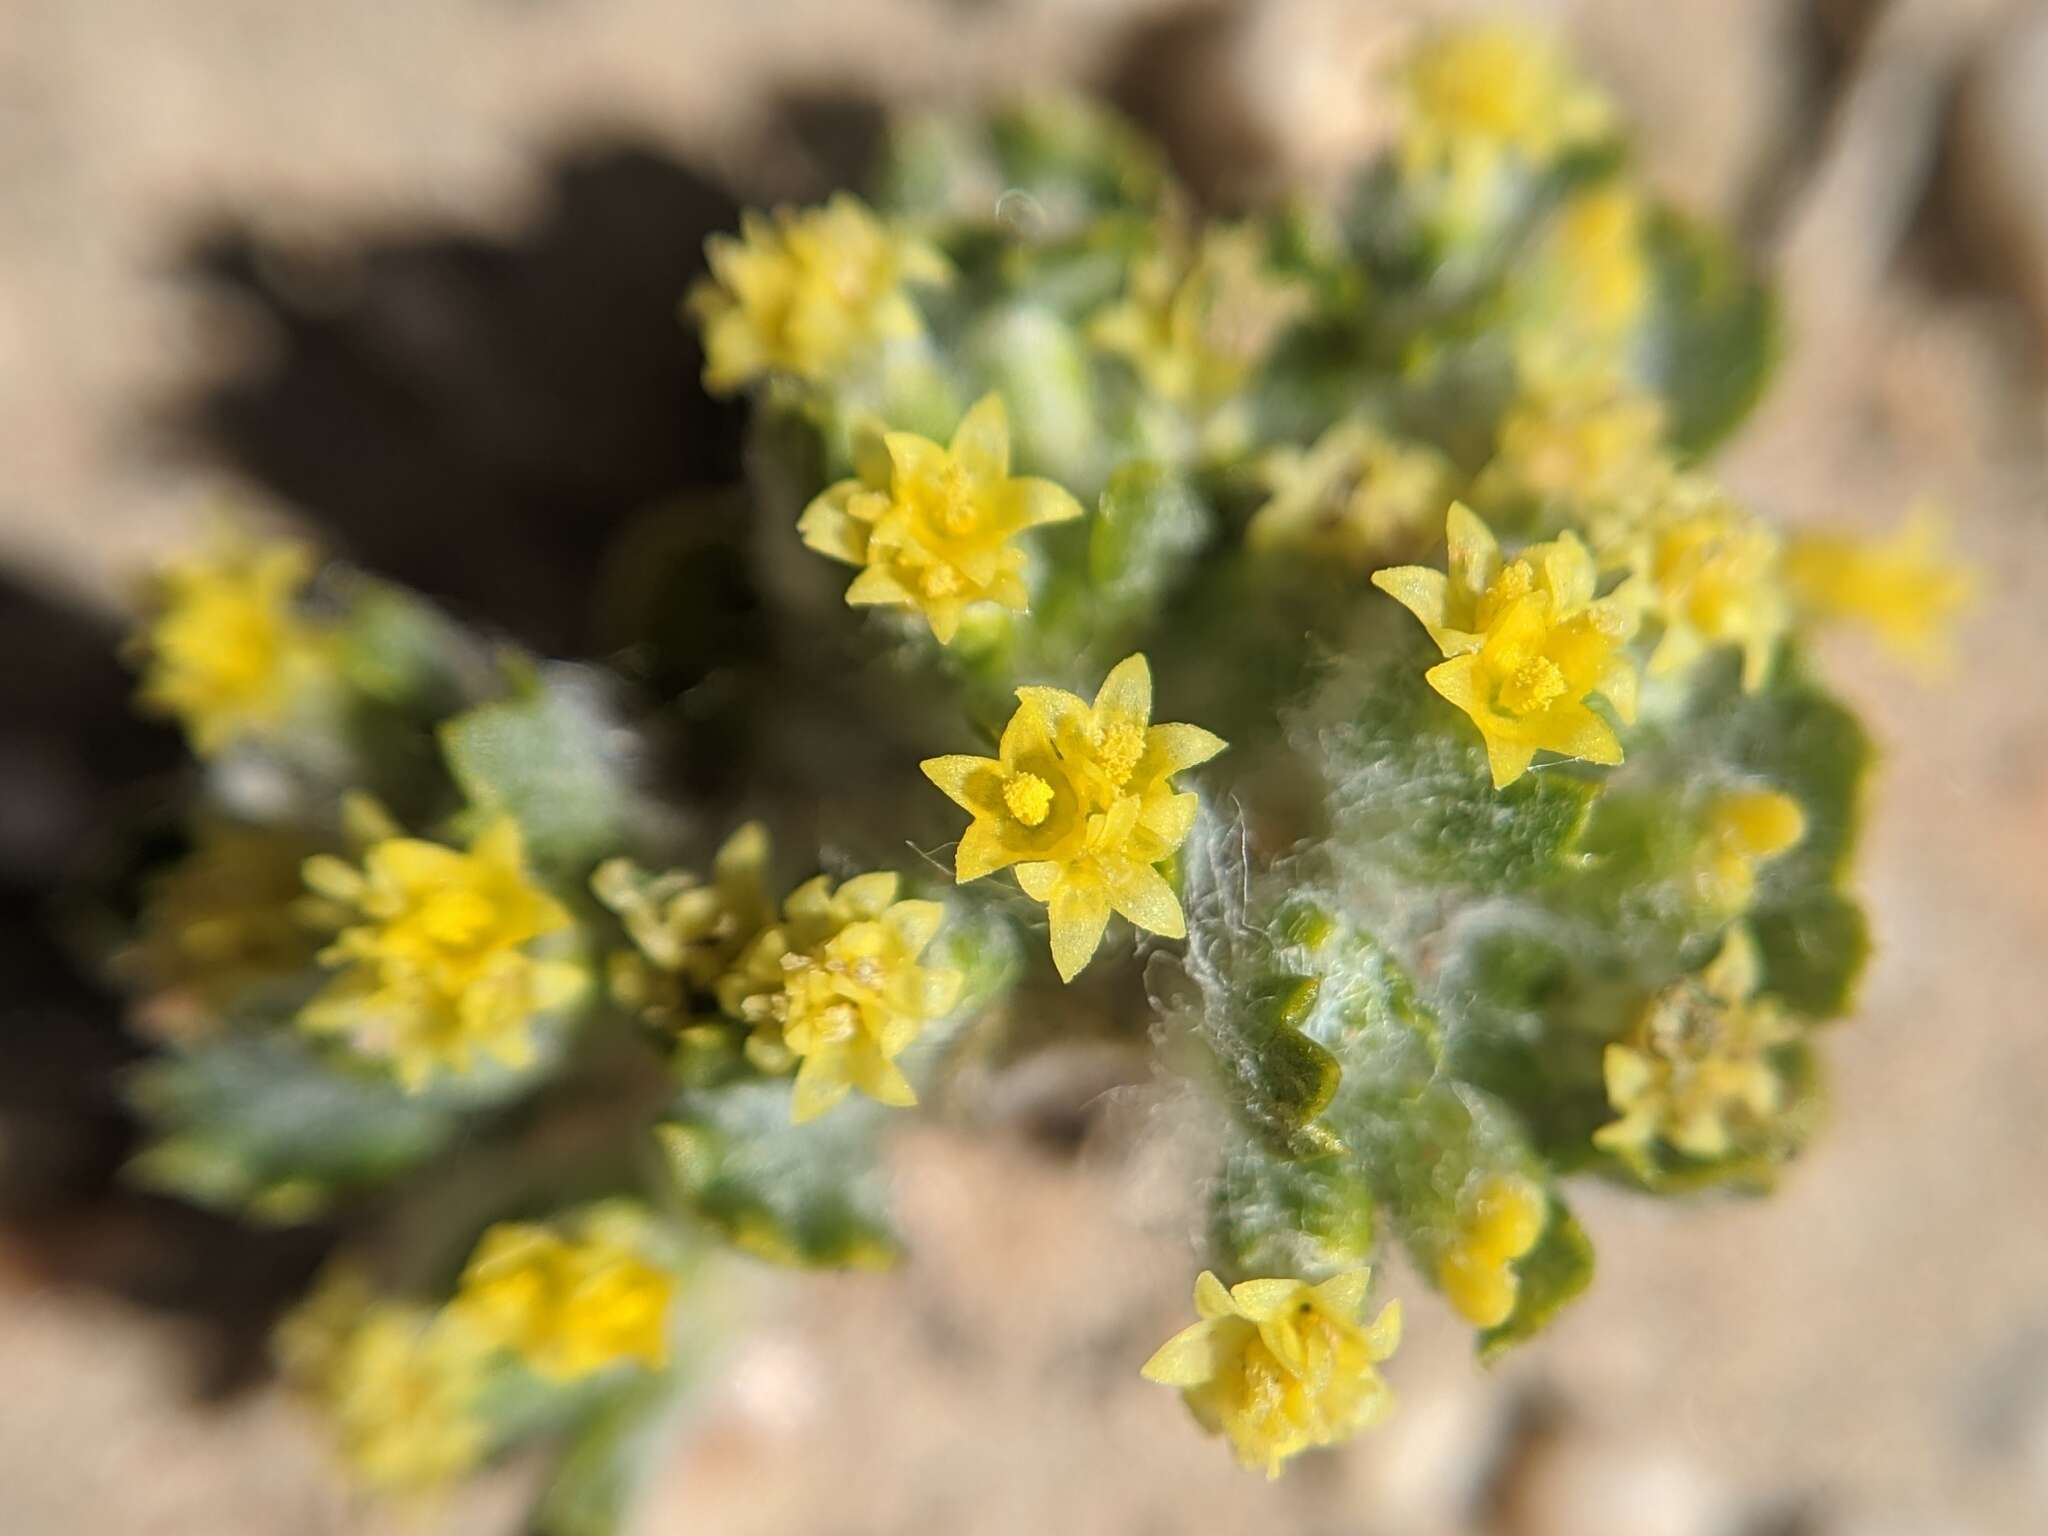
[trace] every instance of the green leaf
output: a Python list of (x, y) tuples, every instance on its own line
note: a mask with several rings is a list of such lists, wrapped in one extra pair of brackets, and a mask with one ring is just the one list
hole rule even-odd
[(1781, 321), (1774, 295), (1748, 271), (1740, 255), (1724, 237), (1665, 208), (1651, 218), (1644, 239), (1654, 274), (1655, 296), (1645, 344), (1651, 388), (1663, 396), (1669, 409), (1671, 440), (1690, 455), (1704, 454), (1732, 433), (1759, 401), (1782, 351)]
[(1154, 460), (1133, 460), (1116, 469), (1103, 492), (1091, 527), (1088, 557), (1090, 576), (1104, 598), (1125, 605), (1157, 603), (1178, 580), (1211, 531), (1212, 516), (1184, 480)]
[(127, 1094), (156, 1137), (129, 1166), (132, 1178), (208, 1205), (286, 1224), (319, 1215), (336, 1195), (382, 1185), (433, 1156), (453, 1133), (455, 1117), (444, 1105), (408, 1095), (386, 1076), (353, 1070), (322, 1055), (298, 1036), (290, 1033), (225, 1038), (141, 1066), (130, 1079)]
[(1514, 1264), (1519, 1282), (1514, 1311), (1504, 1322), (1481, 1333), (1478, 1347), (1481, 1360), (1489, 1364), (1514, 1346), (1538, 1334), (1568, 1304), (1588, 1288), (1594, 1272), (1594, 1255), (1591, 1240), (1567, 1207), (1553, 1196), (1550, 1219), (1536, 1246)]
[(652, 1375), (615, 1389), (577, 1426), (561, 1452), (536, 1505), (530, 1525), (533, 1536), (623, 1536), (637, 1500), (664, 1446), (662, 1433), (673, 1416), (679, 1389), (673, 1374)]
[(444, 753), (455, 781), (480, 817), (508, 812), (520, 822), (532, 866), (549, 881), (578, 885), (600, 859), (619, 849), (632, 793), (620, 759), (619, 726), (604, 713), (594, 681), (579, 668), (552, 665), (521, 685), (513, 697), (477, 707), (445, 723), (439, 730)]
[(738, 1248), (772, 1262), (801, 1267), (885, 1268), (897, 1259), (901, 1246), (888, 1220), (885, 1181), (879, 1162), (879, 1134), (890, 1111), (863, 1098), (852, 1098), (802, 1126), (790, 1121), (790, 1082), (772, 1077), (680, 1093), (656, 1133), (682, 1200)]

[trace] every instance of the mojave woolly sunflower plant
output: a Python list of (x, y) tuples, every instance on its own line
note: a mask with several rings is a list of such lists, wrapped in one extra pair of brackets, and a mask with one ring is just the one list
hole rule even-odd
[(1889, 543), (1780, 529), (1713, 475), (1712, 452), (1758, 399), (1779, 346), (1774, 304), (1723, 235), (1670, 207), (1631, 165), (1619, 115), (1554, 43), (1492, 25), (1429, 35), (1383, 87), (1403, 114), (1390, 148), (1330, 196), (1206, 223), (1139, 131), (1096, 108), (1046, 104), (898, 124), (867, 198), (747, 217), (689, 298), (710, 388), (748, 400), (746, 516), (655, 507), (620, 559), (652, 601), (604, 615), (625, 670), (537, 660), (309, 547), (241, 535), (167, 571), (139, 642), (142, 706), (177, 718), (199, 755), (173, 804), (136, 840), (135, 929), (113, 954), (154, 1053), (134, 1074), (140, 1179), (250, 1221), (331, 1220), (348, 1250), (278, 1338), (281, 1362), (363, 1483), (418, 1492), (539, 1441), (558, 1449), (531, 1525), (550, 1536), (623, 1530), (645, 1454), (758, 1287), (719, 1280), (740, 1266), (885, 1269), (901, 1255), (884, 1168), (890, 1131), (930, 1108), (963, 1132), (987, 1120), (993, 1079), (1034, 1054), (1114, 1038), (1144, 1049), (1201, 1245), (1181, 1276), (1129, 1277), (1135, 1305), (1195, 1283), (1195, 1322), (1116, 1367), (1175, 1389), (1198, 1425), (1269, 1476), (1394, 1412), (1401, 1306), (1374, 1276), (1437, 1292), (1488, 1360), (1531, 1339), (1591, 1284), (1594, 1240), (1572, 1210), (1573, 1181), (1604, 1180), (1646, 1196), (1770, 1186), (1819, 1127), (1823, 1025), (1849, 1011), (1868, 939), (1850, 879), (1870, 749), (1811, 658), (1816, 625), (1853, 617), (1923, 657), (1968, 596), (1969, 576), (1918, 523)]

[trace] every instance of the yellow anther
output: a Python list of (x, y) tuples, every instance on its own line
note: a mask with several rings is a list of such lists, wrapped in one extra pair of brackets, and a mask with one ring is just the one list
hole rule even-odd
[(1047, 819), (1054, 797), (1054, 792), (1049, 784), (1039, 776), (1027, 772), (1013, 775), (1005, 783), (1003, 789), (1004, 802), (1014, 817), (1026, 827), (1037, 827)]
[(1144, 751), (1145, 735), (1144, 728), (1130, 719), (1117, 719), (1103, 730), (1096, 752), (1096, 761), (1105, 777), (1112, 786), (1121, 787), (1128, 781)]
[(1569, 692), (1569, 685), (1558, 665), (1547, 657), (1535, 656), (1522, 662), (1503, 685), (1499, 695), (1500, 708), (1512, 714), (1525, 715), (1539, 710)]

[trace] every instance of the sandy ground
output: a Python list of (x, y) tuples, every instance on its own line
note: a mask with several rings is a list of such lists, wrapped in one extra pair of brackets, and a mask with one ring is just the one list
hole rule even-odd
[[(1880, 946), (1860, 1013), (1831, 1043), (1836, 1123), (1772, 1201), (1673, 1209), (1588, 1190), (1580, 1212), (1601, 1244), (1598, 1286), (1547, 1338), (1485, 1375), (1426, 1301), (1392, 1373), (1404, 1412), (1379, 1436), (1270, 1485), (1237, 1472), (1134, 1367), (1184, 1310), (1189, 1264), (1182, 1225), (1113, 1111), (1077, 1159), (937, 1128), (907, 1134), (896, 1151), (913, 1262), (890, 1278), (762, 1279), (758, 1329), (736, 1345), (681, 1436), (644, 1527), (650, 1532), (1498, 1532), (1505, 1536), (1986, 1536), (2042, 1530), (2048, 1492), (2048, 1152), (2036, 1119), (2048, 1082), (2048, 685), (2048, 506), (2040, 359), (2009, 298), (1932, 277), (1909, 239), (1947, 61), (1984, 45), (1995, 4), (1895, 5), (1823, 124), (1804, 123), (1782, 61), (1793, 7), (1747, 0), (1591, 1), (1567, 10), (1644, 122), (1652, 170), (1689, 199), (1749, 217), (1772, 187), (1757, 238), (1785, 280), (1798, 358), (1727, 464), (1736, 485), (1779, 516), (1888, 526), (1920, 490), (1954, 507), (1959, 539), (1991, 576), (1953, 681), (1922, 689), (1852, 645), (1831, 659), (1886, 749), (1864, 865)], [(505, 231), (530, 218), (552, 147), (610, 127), (732, 169), (762, 153), (759, 87), (846, 85), (952, 97), (1092, 69), (1136, 4), (776, 0), (418, 0), (311, 8), (242, 0), (0, 0), (0, 562), (41, 582), (107, 601), (141, 553), (177, 538), (206, 465), (148, 428), (156, 401), (219, 367), (238, 342), (171, 262), (190, 229), (223, 207), (279, 230), (367, 231), (420, 219)], [(411, 1523), (350, 1505), (296, 1415), (268, 1391), (195, 1410), (189, 1340), (176, 1326), (91, 1295), (42, 1292), (0, 1261), (0, 1530), (11, 1536), (512, 1530), (522, 1470)], [(1222, 48), (1274, 153), (1312, 172), (1347, 131), (1342, 60), (1372, 29), (1336, 5), (1278, 4)]]

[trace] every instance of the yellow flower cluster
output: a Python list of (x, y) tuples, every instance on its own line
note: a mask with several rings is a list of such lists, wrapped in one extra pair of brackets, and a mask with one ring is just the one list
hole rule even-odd
[(1597, 371), (1581, 370), (1529, 377), (1501, 421), (1494, 455), (1475, 483), (1474, 496), (1488, 506), (1519, 498), (1604, 509), (1632, 506), (1662, 490), (1671, 473), (1664, 441), (1666, 418), (1662, 403)]
[(1521, 1175), (1496, 1174), (1483, 1177), (1463, 1204), (1455, 1236), (1439, 1256), (1435, 1268), (1437, 1282), (1456, 1310), (1476, 1327), (1492, 1328), (1506, 1321), (1513, 1313), (1519, 1292), (1519, 1279), (1513, 1264), (1535, 1246), (1548, 1219), (1548, 1200), (1539, 1186)]
[(1689, 669), (1710, 649), (1732, 645), (1742, 651), (1742, 683), (1751, 692), (1763, 685), (1792, 618), (1781, 566), (1781, 543), (1775, 531), (1708, 480), (1679, 475), (1658, 494), (1598, 529), (1602, 569), (1625, 571), (1631, 579), (1627, 588), (1662, 628), (1646, 667), (1651, 676), (1667, 676)]
[(1447, 521), (1449, 574), (1421, 567), (1398, 567), (1374, 573), (1373, 582), (1417, 616), (1447, 659), (1428, 670), (1429, 685), (1472, 719), (1484, 739), (1496, 787), (1505, 787), (1523, 775), (1540, 749), (1605, 765), (1622, 761), (1622, 747), (1612, 728), (1584, 702), (1591, 693), (1601, 693), (1625, 723), (1634, 718), (1636, 672), (1623, 647), (1635, 627), (1627, 606), (1613, 598), (1595, 598), (1595, 566), (1585, 547), (1569, 531), (1504, 563), (1494, 534), (1466, 506), (1453, 503)]
[(766, 829), (755, 821), (739, 828), (714, 855), (710, 885), (685, 870), (650, 876), (625, 858), (609, 860), (594, 872), (591, 883), (594, 895), (620, 918), (635, 948), (615, 953), (609, 961), (610, 990), (614, 999), (651, 1023), (676, 1029), (688, 1026), (690, 994), (709, 991), (775, 914), (765, 886), (769, 846)]
[(1653, 999), (1629, 1040), (1608, 1045), (1603, 1062), (1608, 1098), (1621, 1118), (1594, 1132), (1594, 1144), (1633, 1163), (1642, 1163), (1659, 1140), (1692, 1159), (1715, 1160), (1731, 1152), (1739, 1136), (1778, 1111), (1783, 1086), (1768, 1053), (1796, 1036), (1792, 1024), (1770, 1002), (1755, 998), (1762, 967), (1754, 939), (1745, 927), (1730, 928), (1718, 955), (1698, 977), (1684, 979)]
[(1179, 237), (1169, 237), (1158, 249), (1132, 263), (1127, 294), (1091, 317), (1086, 332), (1094, 346), (1126, 361), (1152, 393), (1173, 404), (1198, 413), (1209, 411), (1234, 397), (1284, 329), (1305, 308), (1306, 296), (1296, 285), (1280, 280), (1267, 271), (1257, 229), (1219, 226), (1205, 230), (1191, 248)]
[(835, 888), (824, 875), (799, 886), (784, 903), (783, 918), (756, 936), (716, 988), (723, 1011), (753, 1026), (746, 1053), (763, 1071), (781, 1071), (798, 1062), (791, 1107), (793, 1121), (807, 1122), (835, 1106), (854, 1088), (885, 1105), (909, 1106), (917, 1096), (895, 1061), (916, 1040), (927, 1023), (948, 1013), (959, 1001), (964, 979), (959, 971), (918, 963), (944, 921), (944, 907), (934, 901), (898, 900), (899, 876), (885, 872), (860, 875)]
[(1345, 418), (1326, 430), (1309, 449), (1282, 447), (1267, 453), (1258, 468), (1270, 496), (1254, 515), (1245, 535), (1253, 551), (1292, 549), (1333, 558), (1356, 570), (1383, 564), (1386, 557), (1431, 536), (1450, 499), (1454, 469), (1447, 459), (1428, 445), (1395, 439), (1361, 418)]
[(1000, 396), (989, 394), (968, 411), (947, 446), (902, 430), (883, 434), (881, 455), (863, 449), (859, 475), (830, 486), (807, 506), (797, 526), (806, 546), (862, 570), (845, 593), (848, 604), (903, 606), (922, 614), (940, 644), (950, 644), (967, 607), (986, 602), (1020, 612), (1029, 608), (1025, 552), (1011, 542), (1032, 527), (1078, 518), (1083, 510), (1070, 494), (1046, 479), (1012, 476), (1008, 415)]
[(1019, 706), (1002, 733), (998, 758), (957, 755), (928, 759), (920, 766), (936, 786), (974, 818), (955, 851), (956, 880), (963, 884), (1013, 865), (1025, 894), (1049, 907), (1052, 955), (1062, 980), (1072, 980), (1094, 955), (1113, 910), (1146, 931), (1176, 939), (1185, 937), (1185, 919), (1173, 888), (1155, 867), (1179, 849), (1193, 827), (1199, 796), (1174, 789), (1172, 776), (1213, 758), (1226, 744), (1211, 732), (1189, 724), (1151, 724), (1152, 684), (1146, 659), (1135, 654), (1113, 668), (1092, 702), (1048, 686), (1019, 688)]
[(358, 1050), (390, 1060), (402, 1084), (417, 1092), (436, 1071), (468, 1072), (481, 1052), (515, 1068), (532, 1060), (531, 1020), (572, 1002), (586, 981), (580, 966), (532, 953), (533, 942), (572, 928), (569, 912), (535, 883), (525, 869), (522, 836), (516, 820), (503, 816), (483, 829), (467, 852), (390, 832), (368, 848), (360, 870), (333, 856), (316, 856), (305, 863), (305, 883), (321, 900), (311, 906), (341, 928), (319, 959), (341, 973), (301, 1012), (300, 1023), (311, 1031), (344, 1035)]
[(221, 530), (204, 553), (170, 563), (157, 575), (153, 618), (138, 642), (147, 662), (138, 697), (144, 706), (179, 720), (196, 754), (211, 757), (240, 739), (279, 732), (310, 688), (317, 687), (330, 666), (330, 640), (297, 609), (313, 567), (306, 549), (286, 542), (258, 543), (230, 530)]
[(1618, 381), (1624, 372), (1629, 345), (1648, 307), (1652, 276), (1644, 244), (1645, 212), (1641, 195), (1626, 182), (1612, 179), (1569, 196), (1547, 228), (1519, 287), (1521, 312), (1516, 321), (1515, 350), (1524, 385), (1590, 378)]
[(1893, 652), (1933, 674), (1950, 660), (1949, 631), (1955, 619), (1970, 606), (1978, 584), (1977, 573), (1949, 554), (1944, 523), (1931, 508), (1921, 507), (1888, 540), (1868, 541), (1841, 534), (1809, 533), (1795, 536), (1785, 554), (1785, 575), (1798, 608), (1808, 617), (1821, 620), (1851, 620), (1867, 625)]
[(190, 853), (146, 885), (140, 919), (140, 941), (128, 959), (149, 991), (141, 1011), (143, 1025), (165, 1039), (191, 1039), (218, 1029), (223, 1011), (254, 988), (295, 977), (313, 960), (316, 945), (293, 911), (302, 890), (300, 867), (312, 848), (287, 831), (212, 818), (198, 824)]
[(1227, 1289), (1213, 1273), (1204, 1271), (1194, 1289), (1199, 1321), (1164, 1344), (1142, 1368), (1146, 1379), (1180, 1389), (1191, 1412), (1207, 1432), (1227, 1435), (1241, 1463), (1277, 1477), (1283, 1461), (1306, 1449), (1330, 1445), (1385, 1419), (1394, 1397), (1375, 1367), (1394, 1353), (1402, 1333), (1399, 1302), (1389, 1302), (1369, 1325), (1362, 1322), (1371, 1271), (1360, 1267), (1315, 1285), (1289, 1278), (1252, 1279)]
[(1797, 800), (1773, 790), (1741, 790), (1718, 795), (1707, 807), (1701, 838), (1698, 887), (1707, 904), (1724, 915), (1733, 916), (1748, 908), (1755, 887), (1757, 866), (1797, 845), (1806, 834), (1806, 818)]
[(586, 1214), (569, 1236), (548, 1224), (501, 1222), (484, 1233), (465, 1269), (452, 1309), (495, 1345), (514, 1354), (536, 1374), (553, 1381), (573, 1381), (624, 1363), (657, 1370), (668, 1362), (669, 1312), (675, 1286), (673, 1275), (644, 1256), (644, 1224), (627, 1212), (601, 1209)]
[(778, 373), (813, 382), (828, 378), (864, 352), (888, 340), (919, 335), (923, 324), (905, 289), (912, 284), (939, 285), (950, 280), (951, 267), (934, 247), (883, 221), (855, 197), (841, 193), (820, 208), (801, 211), (779, 210), (771, 219), (751, 211), (742, 214), (741, 237), (713, 236), (705, 248), (711, 275), (694, 287), (686, 303), (701, 323), (706, 360), (704, 382), (713, 392), (728, 393)]
[(1406, 109), (1399, 150), (1403, 170), (1411, 180), (1440, 183), (1451, 219), (1462, 226), (1481, 218), (1494, 197), (1501, 173), (1511, 164), (1539, 173), (1573, 150), (1594, 143), (1611, 131), (1614, 116), (1607, 100), (1577, 77), (1562, 49), (1547, 37), (1508, 23), (1493, 23), (1447, 29), (1424, 41), (1407, 60), (1401, 81)]
[(421, 1493), (451, 1481), (474, 1468), (488, 1448), (488, 1433), (476, 1407), (492, 1347), (456, 1315), (374, 1298), (360, 1274), (342, 1268), (331, 1272), (313, 1294), (280, 1324), (276, 1337), (277, 1356), (286, 1376), (320, 1408), (334, 1430), (344, 1462), (361, 1482), (382, 1493)]

